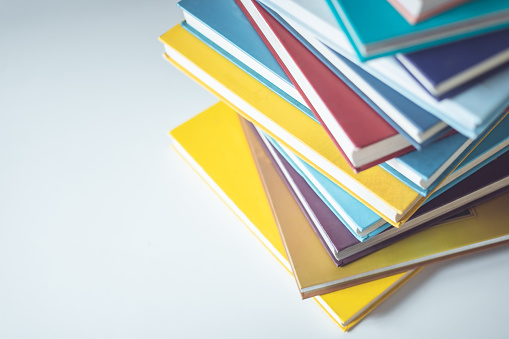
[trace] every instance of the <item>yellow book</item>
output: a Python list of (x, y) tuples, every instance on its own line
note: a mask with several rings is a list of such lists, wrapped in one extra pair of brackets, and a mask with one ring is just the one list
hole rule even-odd
[[(291, 267), (267, 198), (255, 163), (238, 116), (234, 111), (223, 103), (219, 103), (170, 132), (175, 149), (226, 203), (251, 231), (291, 273)], [(344, 331), (353, 326), (414, 274), (416, 270), (406, 272), (314, 298), (321, 306)]]
[(357, 174), (351, 169), (329, 137), (320, 125), (225, 58), (183, 28), (178, 25), (160, 37), (165, 46), (167, 60), (215, 94), (226, 103), (277, 140), (288, 146), (294, 152), (375, 212), (392, 225), (398, 227), (403, 223), (421, 206), (425, 199), (416, 192), (387, 172), (377, 166)]

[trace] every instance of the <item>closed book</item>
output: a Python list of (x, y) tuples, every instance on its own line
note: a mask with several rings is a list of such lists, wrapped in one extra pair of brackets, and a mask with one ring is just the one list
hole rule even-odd
[(427, 49), (411, 53), (397, 55), (396, 57), (403, 65), (419, 82), (426, 90), (436, 97), (441, 98), (453, 96), (476, 84), (486, 78), (501, 71), (503, 67), (507, 67), (509, 60), (509, 28), (501, 30)]
[(287, 145), (296, 153), (321, 172), (383, 217), (392, 224), (399, 225), (412, 211), (415, 206), (421, 204), (424, 200), (420, 195), (380, 168), (375, 167), (357, 174), (351, 168), (320, 125), (310, 118), (300, 113), (298, 109), (230, 62), (183, 28), (178, 25), (160, 37), (165, 46), (168, 60), (214, 93), (249, 120), (261, 127), (273, 137)]
[[(170, 132), (174, 148), (224, 201), (266, 248), (291, 272), (291, 267), (289, 262), (259, 176), (238, 116), (233, 110), (223, 103), (219, 103)], [(314, 298), (320, 305), (343, 330), (349, 329), (356, 324), (366, 315), (413, 275), (416, 271), (409, 272), (389, 277), (336, 292), (322, 295)]]
[(404, 223), (426, 199), (378, 166), (359, 173), (353, 171), (320, 125), (310, 118), (300, 113), (298, 109), (243, 71), (178, 25), (159, 38), (165, 45), (168, 60), (214, 93), (240, 113), (279, 141), (286, 145), (299, 156), (378, 214), (388, 222), (397, 227)]
[(360, 1), (338, 0), (327, 0), (338, 21), (343, 27), (351, 42), (361, 59), (365, 59), (394, 54), (398, 52), (405, 53), (426, 48), (492, 31), (509, 26), (509, 3), (497, 0), (472, 1), (416, 25), (409, 24), (387, 1), (369, 0)]
[[(401, 180), (424, 196), (454, 180), (490, 157), (499, 154), (507, 149), (509, 145), (509, 120), (506, 116), (471, 152), (472, 144), (472, 140), (466, 138), (460, 135), (453, 135), (438, 141), (420, 152), (413, 152), (388, 161), (380, 166)], [(462, 159), (465, 152), (471, 153), (457, 166), (459, 159)], [(451, 173), (451, 169), (458, 168)]]
[(252, 0), (238, 0), (237, 2), (278, 60), (280, 64), (315, 114), (340, 150), (355, 170), (363, 170), (399, 155), (410, 150), (410, 143), (389, 124), (365, 101), (349, 87), (311, 52), (304, 46), (264, 9), (259, 4)]
[(230, 56), (241, 62), (254, 72), (263, 77), (270, 83), (302, 106), (305, 102), (271, 53), (266, 47), (263, 41), (249, 23), (247, 19), (238, 7), (234, 0), (211, 0), (207, 1), (191, 0), (182, 0), (177, 4), (182, 10), (187, 23), (186, 28), (191, 27), (193, 34), (197, 33), (213, 42)]
[(361, 96), (366, 97), (379, 107), (378, 113), (400, 133), (414, 141), (413, 145), (418, 148), (434, 141), (449, 130), (446, 124), (424, 109), (366, 71), (360, 66), (338, 53), (333, 52), (311, 33), (291, 19), (284, 19), (269, 7), (264, 5), (264, 8), (322, 62), (333, 72), (351, 87), (357, 89)]

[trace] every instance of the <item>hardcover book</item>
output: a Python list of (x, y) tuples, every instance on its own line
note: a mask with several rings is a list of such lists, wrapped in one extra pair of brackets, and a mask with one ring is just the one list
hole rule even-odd
[(287, 31), (257, 3), (252, 0), (238, 0), (237, 2), (278, 60), (280, 64), (315, 114), (333, 141), (355, 170), (362, 170), (392, 158), (410, 150), (408, 141), (389, 124), (361, 98), (312, 53)]
[[(219, 103), (170, 132), (173, 142), (173, 147), (223, 200), (258, 239), (284, 266), (291, 273), (291, 268), (274, 219), (238, 116), (233, 110), (223, 103)], [(417, 272), (414, 270), (368, 283), (355, 286), (345, 290), (314, 297), (319, 304), (343, 330), (350, 329), (394, 291)]]
[[(480, 34), (485, 33), (509, 26), (509, 3), (497, 0), (472, 1), (416, 25), (409, 24), (387, 1), (369, 0), (359, 1), (337, 0), (327, 0), (328, 3), (361, 59), (365, 59), (394, 54), (397, 52), (404, 53), (422, 49)], [(364, 10), (369, 7), (369, 11)]]
[(214, 93), (236, 110), (277, 140), (288, 146), (295, 153), (378, 214), (388, 222), (397, 227), (406, 221), (426, 199), (379, 167), (374, 167), (360, 173), (354, 173), (320, 125), (305, 115), (301, 114), (299, 110), (220, 55), (180, 26), (176, 26), (159, 38), (165, 45), (168, 60)]
[(379, 79), (367, 72), (363, 68), (342, 55), (331, 50), (305, 29), (291, 19), (287, 21), (269, 7), (263, 7), (300, 42), (334, 73), (353, 88), (357, 88), (361, 96), (368, 98), (381, 109), (376, 111), (389, 123), (402, 134), (414, 141), (413, 145), (417, 148), (421, 145), (425, 145), (435, 140), (449, 130), (446, 124), (424, 109), (396, 91)]
[(437, 98), (450, 97), (476, 84), (483, 79), (500, 71), (509, 64), (509, 29), (502, 30), (489, 33), (412, 53), (400, 54), (396, 56), (411, 75), (415, 77), (426, 90)]
[(263, 76), (266, 80), (302, 106), (306, 104), (285, 73), (271, 53), (266, 47), (263, 41), (249, 23), (247, 19), (237, 6), (234, 0), (211, 0), (207, 1), (187, 0), (181, 0), (177, 5), (182, 9), (187, 24), (194, 29), (193, 33), (197, 32), (212, 41), (229, 55), (240, 61), (257, 74)]
[[(436, 189), (444, 187), (447, 183), (461, 176), (465, 173), (490, 157), (498, 155), (505, 151), (509, 145), (509, 118), (506, 117), (470, 152), (473, 144), (471, 139), (467, 139), (460, 135), (453, 135), (438, 141), (419, 152), (412, 152), (406, 155), (388, 161), (380, 166), (424, 196), (426, 196)], [(457, 166), (458, 161), (464, 158), (465, 153), (471, 153)], [(458, 167), (458, 169), (451, 173), (451, 169)], [(459, 168), (463, 168), (460, 172)]]
[[(300, 113), (295, 107), (227, 60), (184, 29), (179, 24), (159, 38), (164, 44), (170, 62), (203, 85), (248, 119), (261, 127), (273, 137), (287, 145), (296, 153), (361, 201), (376, 210), (389, 222), (398, 225), (416, 204), (420, 204), (424, 199), (414, 191), (377, 166), (358, 174), (353, 171), (320, 125), (308, 117)], [(395, 190), (399, 194), (392, 194)]]

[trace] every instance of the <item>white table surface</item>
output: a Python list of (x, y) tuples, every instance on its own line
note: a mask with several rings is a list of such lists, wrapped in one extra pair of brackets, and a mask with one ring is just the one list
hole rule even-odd
[[(344, 334), (312, 300), (301, 301), (293, 279), (191, 169), (171, 149), (167, 132), (218, 100), (162, 59), (163, 48), (156, 38), (183, 18), (174, 1), (2, 1), (0, 7), (0, 273), (0, 338), (336, 338)], [(430, 266), (395, 293), (348, 334), (352, 338), (450, 338), (507, 337), (509, 247)]]

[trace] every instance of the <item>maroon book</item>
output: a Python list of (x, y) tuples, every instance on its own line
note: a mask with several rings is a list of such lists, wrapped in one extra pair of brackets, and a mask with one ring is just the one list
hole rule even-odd
[(352, 168), (358, 172), (413, 150), (413, 146), (391, 126), (368, 104), (302, 44), (259, 4), (251, 0), (235, 0), (255, 28), (292, 82)]

